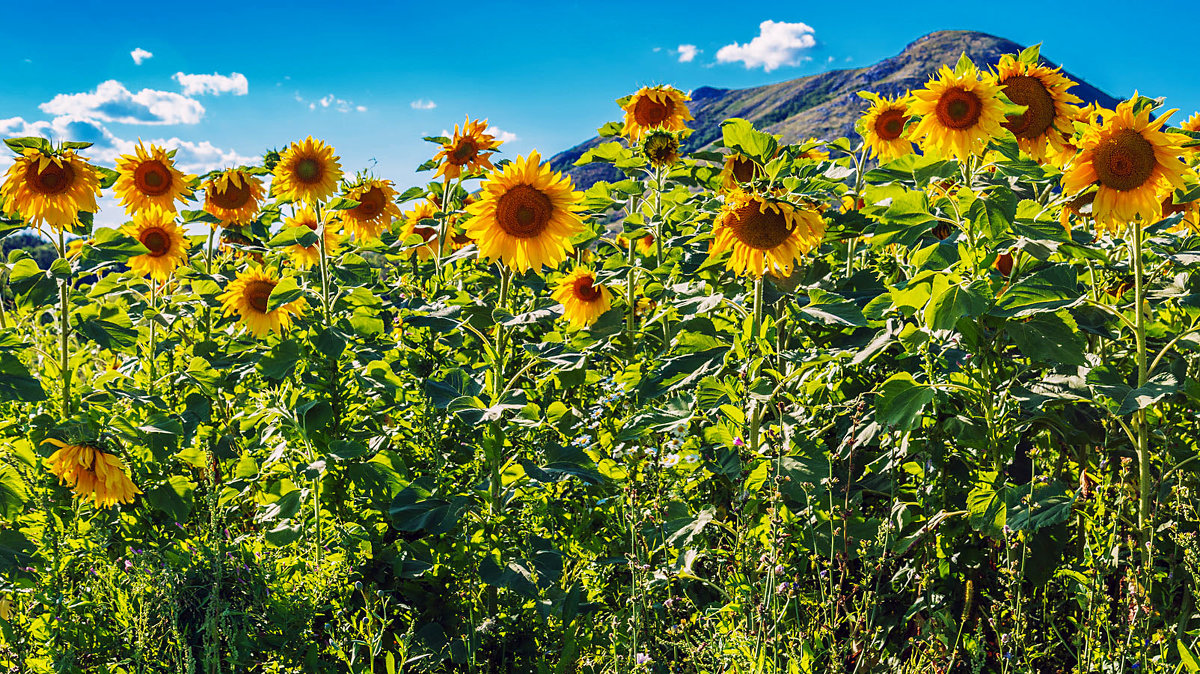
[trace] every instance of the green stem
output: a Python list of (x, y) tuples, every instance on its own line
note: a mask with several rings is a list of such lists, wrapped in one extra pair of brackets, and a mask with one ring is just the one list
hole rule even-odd
[(157, 316), (155, 315), (157, 304), (157, 282), (151, 278), (150, 310), (151, 308), (150, 333), (149, 364), (149, 371), (148, 390), (152, 395), (154, 391), (156, 378), (156, 332)]
[[(205, 271), (211, 281), (212, 271), (215, 228), (210, 227), (206, 248), (206, 266)], [(206, 306), (204, 314), (204, 328), (205, 342), (211, 337), (211, 308)]]
[[(69, 305), (70, 279), (69, 274), (67, 279), (60, 280), (60, 374), (62, 381), (62, 420), (66, 421), (71, 415), (71, 386), (72, 372), (70, 368), (69, 338), (70, 334)], [(58, 232), (59, 253), (61, 258), (66, 260), (65, 232), (60, 228)]]
[[(1143, 258), (1143, 232), (1138, 222), (1133, 224), (1132, 251), (1134, 272), (1135, 308), (1134, 322), (1138, 372), (1137, 387), (1141, 388), (1146, 384), (1148, 377), (1145, 314), (1145, 296)], [(1149, 546), (1152, 536), (1150, 520), (1150, 495), (1151, 485), (1146, 410), (1136, 411), (1134, 420), (1139, 468), (1139, 497), (1138, 524), (1143, 533), (1143, 553), (1146, 565), (1151, 564)]]

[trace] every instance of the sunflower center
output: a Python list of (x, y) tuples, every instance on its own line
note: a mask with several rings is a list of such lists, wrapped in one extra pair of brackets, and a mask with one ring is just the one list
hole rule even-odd
[(322, 176), (322, 169), (321, 164), (316, 158), (306, 157), (299, 160), (295, 166), (295, 174), (302, 183), (309, 184), (319, 183)]
[(231, 181), (227, 182), (224, 189), (214, 188), (211, 194), (211, 199), (214, 205), (223, 209), (232, 210), (238, 210), (250, 202), (251, 194), (249, 183), (244, 179), (237, 186)]
[(51, 196), (63, 193), (69, 189), (74, 181), (75, 175), (69, 163), (64, 162), (61, 166), (52, 162), (42, 171), (38, 171), (39, 161), (34, 161), (29, 164), (26, 175), (28, 183), (32, 189), (42, 195)]
[(478, 155), (478, 148), (474, 141), (470, 138), (462, 138), (451, 153), (452, 162), (460, 165), (468, 163)]
[(592, 302), (598, 299), (601, 294), (600, 289), (594, 285), (594, 279), (590, 277), (584, 277), (577, 281), (574, 288), (576, 298), (584, 302)]
[(135, 184), (139, 191), (150, 196), (159, 196), (166, 193), (171, 187), (171, 176), (169, 170), (161, 161), (155, 160), (140, 163), (135, 170), (134, 177)]
[(961, 88), (955, 87), (942, 94), (937, 103), (935, 110), (937, 116), (942, 125), (954, 130), (961, 130), (970, 128), (977, 124), (981, 116), (982, 110), (982, 102), (976, 93)]
[(876, 120), (875, 127), (875, 132), (882, 140), (889, 141), (896, 140), (901, 136), (905, 124), (907, 120), (903, 110), (897, 109), (888, 109), (879, 114)]
[(672, 107), (669, 99), (665, 102), (660, 102), (646, 96), (640, 98), (635, 105), (634, 110), (634, 117), (637, 123), (641, 126), (652, 126), (659, 125), (670, 116)]
[(357, 199), (361, 204), (351, 209), (354, 217), (361, 220), (372, 220), (380, 215), (384, 210), (386, 206), (386, 196), (381, 188), (375, 187), (371, 187), (368, 191), (363, 194)]
[(255, 310), (263, 314), (267, 313), (268, 300), (276, 284), (274, 282), (263, 280), (254, 280), (246, 284), (243, 290), (243, 299)]
[(1017, 104), (1027, 106), (1026, 112), (1016, 115), (1009, 115), (1002, 125), (1019, 138), (1031, 139), (1039, 137), (1050, 129), (1055, 117), (1055, 107), (1053, 98), (1040, 80), (1032, 76), (1020, 75), (1011, 77), (1003, 82), (1003, 91), (1010, 100)]
[(1151, 143), (1134, 129), (1123, 129), (1100, 143), (1094, 150), (1094, 166), (1100, 183), (1109, 188), (1121, 191), (1133, 190), (1145, 184), (1152, 174), (1156, 163), (1155, 151)]
[(433, 241), (436, 237), (438, 233), (435, 228), (422, 226), (413, 226), (413, 232), (422, 238), (426, 243)]
[(731, 167), (731, 171), (737, 182), (742, 183), (750, 182), (754, 178), (757, 171), (757, 166), (752, 160), (739, 156), (734, 159)]
[(553, 213), (553, 205), (549, 197), (539, 190), (529, 185), (517, 185), (505, 192), (498, 200), (495, 217), (498, 224), (507, 234), (519, 238), (530, 238), (538, 236), (548, 227)]
[(726, 223), (733, 231), (736, 238), (747, 247), (758, 250), (772, 250), (787, 241), (793, 231), (786, 217), (781, 213), (771, 210), (761, 211), (758, 203), (752, 202), (736, 209)]
[(139, 241), (149, 250), (149, 255), (156, 258), (164, 255), (168, 253), (170, 249), (170, 237), (164, 229), (155, 226), (144, 231)]

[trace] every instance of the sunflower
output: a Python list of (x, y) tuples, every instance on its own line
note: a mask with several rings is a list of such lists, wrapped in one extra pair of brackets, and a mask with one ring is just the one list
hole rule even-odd
[(575, 191), (571, 180), (541, 163), (540, 155), (535, 151), (526, 158), (519, 157), (490, 176), (482, 185), (483, 199), (467, 207), (467, 212), (473, 216), (465, 225), (465, 231), (477, 244), (481, 257), (498, 260), (521, 272), (531, 269), (540, 270), (544, 265), (557, 266), (572, 249), (569, 239), (583, 230), (584, 224), (576, 212), (582, 209), (582, 193)]
[(295, 202), (311, 204), (323, 201), (333, 195), (342, 176), (341, 166), (332, 146), (309, 135), (305, 140), (293, 143), (282, 153), (274, 171), (272, 190), (277, 197)]
[[(649, 233), (636, 239), (636, 250), (643, 255), (648, 256), (655, 252), (655, 240), (654, 235)], [(623, 250), (627, 250), (630, 241), (625, 237), (619, 235), (617, 239), (618, 244)]]
[[(319, 263), (320, 257), (320, 249), (317, 242), (308, 246), (294, 245), (284, 248), (285, 252), (295, 265), (303, 270)], [(315, 211), (312, 207), (306, 205), (295, 211), (293, 215), (284, 221), (284, 227), (307, 227), (310, 231), (318, 232), (319, 224)], [(338, 217), (334, 211), (326, 218), (324, 236), (325, 253), (331, 256), (341, 244), (344, 238), (339, 231)]]
[(884, 96), (875, 96), (871, 106), (859, 121), (859, 132), (870, 151), (870, 155), (882, 163), (888, 162), (912, 153), (914, 148), (912, 141), (905, 135), (905, 126), (910, 118), (907, 112), (909, 101), (908, 96), (891, 98)]
[(142, 493), (133, 483), (125, 471), (120, 459), (89, 444), (68, 444), (52, 437), (43, 441), (58, 448), (47, 460), (50, 470), (59, 477), (61, 482), (71, 488), (77, 498), (90, 499), (98, 507), (107, 508), (119, 503), (132, 503), (135, 496)]
[(269, 271), (255, 268), (250, 268), (238, 274), (237, 279), (230, 283), (225, 293), (217, 297), (224, 306), (225, 315), (239, 313), (240, 319), (256, 337), (261, 338), (272, 332), (281, 332), (290, 327), (294, 316), (302, 313), (306, 303), (302, 298), (287, 303), (268, 312), (268, 299), (279, 282)]
[[(1181, 124), (1180, 128), (1186, 131), (1195, 132), (1200, 132), (1200, 112), (1195, 113)], [(1195, 153), (1200, 152), (1200, 146), (1192, 146), (1184, 148), (1187, 153)], [(1189, 140), (1195, 140), (1195, 138), (1189, 137)]]
[(588, 326), (611, 307), (611, 293), (605, 286), (595, 283), (595, 276), (592, 271), (585, 269), (577, 269), (561, 279), (552, 294), (552, 298), (558, 301), (564, 308), (563, 316), (568, 320), (574, 329), (580, 329)]
[(1147, 225), (1160, 218), (1162, 211), (1162, 197), (1173, 187), (1184, 188), (1183, 175), (1190, 170), (1179, 157), (1183, 151), (1180, 144), (1187, 141), (1185, 136), (1160, 130), (1174, 110), (1151, 122), (1149, 106), (1136, 113), (1131, 100), (1120, 103), (1115, 111), (1103, 111), (1103, 123), (1088, 126), (1080, 141), (1080, 156), (1062, 177), (1063, 189), (1071, 195), (1097, 185), (1092, 215), (1100, 229), (1115, 232), (1119, 227), (1140, 217)]
[(930, 79), (925, 88), (913, 92), (908, 108), (909, 114), (920, 117), (910, 136), (919, 143), (926, 154), (941, 158), (953, 157), (961, 160), (981, 152), (990, 139), (1003, 133), (1004, 107), (999, 97), (1000, 87), (992, 81), (980, 79), (978, 70), (972, 65), (958, 73), (943, 65), (936, 77)]
[(359, 202), (359, 205), (342, 211), (342, 221), (348, 233), (353, 235), (359, 242), (378, 238), (383, 231), (390, 229), (394, 220), (401, 217), (400, 210), (394, 201), (397, 195), (390, 180), (374, 179), (364, 179), (348, 188), (344, 195), (348, 199)]
[(802, 146), (806, 145), (810, 148), (801, 151), (797, 158), (819, 161), (827, 161), (830, 156), (828, 150), (824, 148), (823, 141), (814, 137), (810, 137), (801, 144)]
[(456, 124), (452, 138), (441, 146), (441, 150), (434, 156), (434, 161), (438, 163), (438, 169), (435, 176), (444, 176), (448, 179), (460, 178), (464, 170), (468, 173), (494, 169), (489, 157), (503, 143), (487, 132), (488, 120), (472, 120), (467, 116), (461, 128)]
[(630, 97), (623, 107), (625, 113), (623, 134), (634, 142), (639, 141), (644, 134), (653, 129), (660, 128), (670, 132), (682, 131), (686, 129), (686, 122), (693, 118), (686, 104), (690, 97), (674, 88), (667, 86), (644, 87)]
[(191, 196), (192, 191), (188, 184), (195, 176), (186, 176), (175, 167), (173, 156), (160, 146), (151, 145), (148, 151), (140, 141), (133, 155), (121, 155), (116, 161), (118, 177), (112, 189), (129, 214), (144, 209), (156, 207), (171, 214), (177, 211), (176, 201), (183, 203)]
[(9, 168), (0, 187), (0, 200), (7, 211), (19, 213), (31, 226), (46, 224), (55, 229), (64, 229), (78, 222), (78, 212), (97, 212), (96, 197), (101, 194), (99, 171), (72, 150), (53, 152), (35, 149), (26, 149)]
[(726, 191), (737, 191), (742, 185), (764, 176), (763, 169), (756, 161), (737, 152), (732, 152), (726, 156), (723, 168), (719, 176), (722, 189)]
[(1200, 201), (1194, 201), (1182, 203), (1174, 203), (1173, 194), (1168, 194), (1162, 202), (1162, 217), (1167, 217), (1179, 213), (1183, 214), (1181, 221), (1169, 230), (1176, 233), (1187, 232), (1196, 235), (1200, 235)]
[(1024, 113), (1009, 115), (1001, 125), (1014, 134), (1021, 149), (1038, 161), (1057, 156), (1062, 152), (1064, 135), (1072, 132), (1072, 122), (1077, 112), (1076, 104), (1081, 104), (1082, 100), (1067, 91), (1077, 84), (1061, 74), (1061, 68), (1052, 68), (1019, 60), (1010, 55), (1004, 55), (998, 64), (995, 78), (1005, 95), (1015, 104), (1026, 106)]
[(148, 249), (148, 253), (131, 257), (128, 262), (130, 269), (144, 276), (148, 275), (158, 282), (166, 281), (177, 267), (186, 261), (190, 247), (184, 231), (174, 218), (174, 213), (152, 206), (134, 214), (132, 221), (122, 228), (125, 233), (136, 239)]
[(659, 168), (671, 166), (680, 159), (681, 143), (680, 134), (658, 129), (653, 129), (644, 136), (641, 143), (642, 154), (648, 159), (652, 166)]
[(261, 179), (242, 169), (228, 169), (210, 177), (204, 184), (205, 198), (204, 210), (221, 220), (223, 226), (231, 224), (239, 225), (248, 223), (257, 216), (260, 205), (265, 193)]
[(411, 210), (404, 214), (404, 224), (402, 229), (401, 240), (406, 240), (413, 235), (417, 235), (422, 239), (423, 243), (408, 251), (409, 256), (416, 255), (422, 260), (426, 260), (432, 257), (439, 234), (438, 227), (423, 225), (422, 221), (434, 219), (438, 210), (435, 204), (426, 199), (421, 201)]
[(825, 223), (815, 211), (797, 208), (790, 203), (772, 200), (742, 191), (730, 194), (716, 219), (713, 243), (710, 250), (710, 257), (716, 256), (727, 250), (733, 249), (726, 268), (743, 275), (753, 274), (761, 277), (766, 270), (785, 276), (791, 272), (792, 262), (819, 245), (824, 235)]

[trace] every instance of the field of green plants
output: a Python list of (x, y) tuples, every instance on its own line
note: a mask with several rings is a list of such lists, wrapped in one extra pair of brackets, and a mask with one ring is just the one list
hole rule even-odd
[[(0, 235), (54, 248), (42, 261), (16, 246), (0, 268), (0, 672), (204, 673), (236, 672), (841, 673), (886, 672), (1200, 672), (1200, 445), (1200, 118), (1173, 118), (1161, 101), (1135, 96), (1110, 111), (1082, 105), (1061, 73), (1039, 64), (1036, 47), (983, 71), (964, 59), (906, 97), (864, 94), (858, 135), (792, 144), (731, 118), (714, 146), (689, 147), (687, 95), (669, 87), (647, 87), (620, 101), (585, 162), (612, 163), (625, 178), (580, 190), (535, 154), (509, 157), (479, 119), (429, 140), (428, 183), (409, 188), (341, 164), (333, 147), (311, 137), (265, 154), (261, 163), (191, 177), (176, 169), (170, 148), (142, 147), (109, 170), (88, 163), (87, 144), (18, 137), (4, 141), (17, 157), (0, 185)], [(118, 229), (93, 225), (97, 195), (117, 196), (129, 222)]]

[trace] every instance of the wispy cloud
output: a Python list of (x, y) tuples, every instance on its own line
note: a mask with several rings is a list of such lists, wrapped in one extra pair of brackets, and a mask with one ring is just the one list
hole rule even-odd
[(678, 56), (678, 61), (681, 63), (687, 63), (692, 62), (701, 51), (696, 45), (688, 44), (682, 44), (674, 51)]
[(245, 75), (235, 72), (228, 76), (215, 73), (211, 74), (186, 74), (178, 71), (172, 78), (182, 86), (184, 95), (191, 96), (207, 94), (219, 95), (223, 93), (229, 93), (240, 96), (248, 94), (248, 81)]
[(368, 109), (366, 105), (356, 104), (352, 101), (340, 98), (331, 93), (314, 101), (310, 101), (306, 99), (297, 92), (294, 96), (295, 100), (301, 103), (306, 103), (310, 110), (316, 110), (319, 108), (326, 108), (335, 110), (344, 113), (348, 113), (353, 111), (360, 112), (366, 112)]
[(69, 94), (59, 94), (49, 101), (38, 106), (42, 111), (51, 115), (128, 124), (196, 124), (203, 116), (206, 109), (197, 101), (182, 94), (146, 88), (136, 93), (131, 92), (117, 80), (109, 80), (102, 83), (92, 92)]
[(801, 23), (776, 22), (771, 20), (761, 22), (759, 34), (746, 44), (733, 43), (724, 46), (716, 53), (717, 61), (721, 63), (742, 62), (747, 69), (762, 67), (766, 73), (785, 65), (796, 65), (803, 61), (812, 60), (803, 53), (816, 45), (815, 32), (811, 26)]
[(136, 65), (140, 65), (145, 61), (153, 57), (153, 53), (139, 47), (130, 52), (132, 58)]
[(438, 106), (434, 101), (426, 99), (418, 99), (410, 102), (410, 108), (418, 110), (430, 110), (434, 109)]
[(518, 136), (514, 133), (500, 129), (499, 127), (492, 125), (485, 130), (485, 133), (490, 134), (502, 142), (512, 142), (518, 140)]

